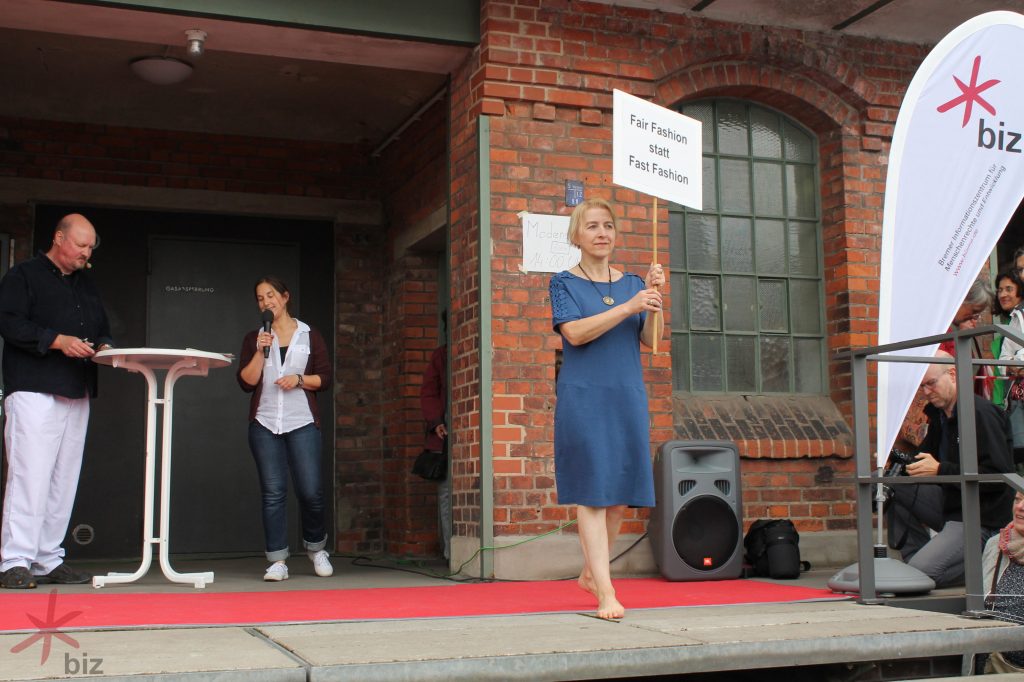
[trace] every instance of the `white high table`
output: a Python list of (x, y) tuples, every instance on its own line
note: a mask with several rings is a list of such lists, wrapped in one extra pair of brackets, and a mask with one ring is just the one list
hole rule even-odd
[[(93, 586), (97, 589), (109, 584), (134, 582), (144, 576), (151, 566), (153, 543), (159, 543), (159, 562), (163, 573), (171, 582), (192, 583), (197, 589), (215, 581), (213, 572), (191, 573), (178, 573), (171, 567), (169, 559), (169, 538), (173, 397), (174, 383), (182, 376), (206, 376), (210, 368), (224, 367), (231, 363), (231, 359), (223, 354), (190, 349), (136, 348), (115, 348), (97, 352), (93, 357), (94, 362), (142, 374), (146, 379), (148, 391), (147, 401), (144, 510), (144, 529), (141, 566), (133, 573), (111, 573), (93, 578)], [(158, 537), (153, 536), (156, 419), (157, 405), (163, 405), (161, 457), (160, 532)], [(155, 370), (168, 370), (164, 380), (164, 398), (159, 398)]]

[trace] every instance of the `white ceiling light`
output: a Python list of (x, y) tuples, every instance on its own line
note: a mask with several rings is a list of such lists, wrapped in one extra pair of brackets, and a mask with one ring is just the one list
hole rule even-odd
[(191, 75), (193, 68), (191, 64), (182, 60), (171, 57), (153, 56), (135, 58), (130, 65), (133, 72), (147, 82), (159, 85), (168, 85), (182, 82)]
[(204, 45), (208, 35), (206, 32), (199, 29), (191, 29), (185, 31), (187, 41), (186, 45), (187, 53), (190, 58), (197, 58), (201, 57), (204, 51)]

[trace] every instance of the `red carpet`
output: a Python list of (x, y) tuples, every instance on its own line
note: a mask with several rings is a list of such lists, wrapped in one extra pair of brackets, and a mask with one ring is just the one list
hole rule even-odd
[[(226, 625), (473, 616), (563, 612), (594, 612), (594, 600), (571, 581), (470, 584), (429, 587), (334, 590), (284, 590), (277, 592), (216, 593), (199, 591), (174, 594), (121, 594), (113, 593), (67, 594), (44, 587), (28, 592), (0, 594), (0, 631), (33, 631), (38, 627), (31, 619), (60, 621), (60, 630), (99, 628), (196, 625)], [(758, 603), (774, 603), (846, 598), (825, 590), (748, 580), (697, 582), (670, 582), (656, 578), (615, 580), (618, 596), (628, 609)]]

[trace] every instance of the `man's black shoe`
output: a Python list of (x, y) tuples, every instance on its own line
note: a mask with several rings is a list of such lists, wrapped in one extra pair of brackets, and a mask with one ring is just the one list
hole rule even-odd
[(35, 579), (38, 584), (81, 584), (89, 583), (92, 579), (93, 575), (87, 572), (74, 570), (65, 563), (62, 563), (46, 575), (35, 576)]
[(0, 574), (0, 587), (8, 589), (31, 589), (36, 588), (37, 583), (26, 567), (14, 567)]

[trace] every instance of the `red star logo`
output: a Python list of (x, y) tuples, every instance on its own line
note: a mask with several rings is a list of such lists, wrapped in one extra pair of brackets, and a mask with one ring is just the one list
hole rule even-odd
[(19, 653), (33, 644), (38, 640), (43, 640), (40, 665), (44, 664), (48, 658), (54, 636), (77, 650), (79, 644), (75, 639), (60, 631), (59, 628), (74, 618), (82, 614), (82, 611), (72, 611), (55, 620), (56, 603), (58, 590), (53, 588), (48, 601), (47, 616), (45, 620), (41, 620), (30, 614), (25, 614), (39, 630), (10, 649), (11, 653)]
[(960, 79), (955, 76), (953, 78), (961, 92), (959, 96), (941, 105), (936, 109), (942, 114), (964, 102), (965, 104), (962, 127), (966, 127), (970, 119), (974, 102), (976, 102), (992, 115), (996, 115), (996, 110), (984, 99), (979, 95), (984, 91), (999, 83), (998, 79), (991, 79), (979, 85), (977, 82), (981, 59), (980, 55), (975, 57), (969, 85), (965, 85)]

